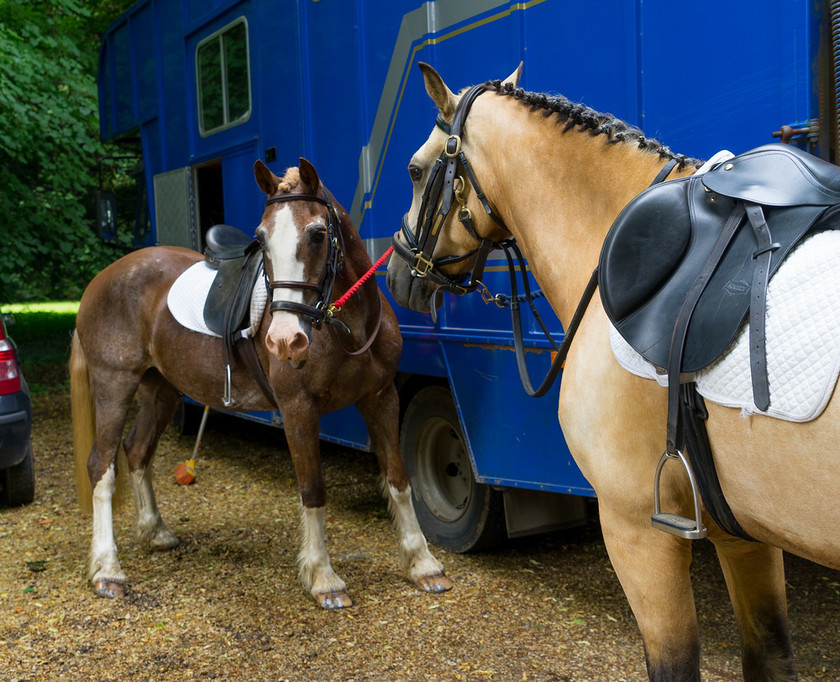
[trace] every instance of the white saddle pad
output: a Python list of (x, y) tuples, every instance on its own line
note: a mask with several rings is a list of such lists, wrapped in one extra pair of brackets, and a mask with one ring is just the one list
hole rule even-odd
[[(748, 327), (744, 325), (728, 351), (716, 362), (695, 375), (698, 391), (704, 398), (722, 405), (739, 408), (746, 414), (762, 414), (794, 422), (810, 421), (820, 415), (830, 399), (840, 371), (840, 302), (836, 299), (840, 286), (840, 231), (826, 231), (805, 239), (788, 256), (770, 282), (767, 295), (766, 346), (771, 405), (765, 413), (754, 406), (749, 362)], [(667, 376), (660, 374), (625, 342), (615, 329), (611, 327), (610, 339), (613, 352), (622, 366), (632, 373), (667, 384)]]
[[(209, 329), (204, 321), (203, 312), (208, 293), (217, 271), (208, 266), (205, 261), (200, 261), (189, 268), (177, 278), (171, 287), (167, 297), (168, 308), (177, 322), (188, 329), (219, 338), (219, 335)], [(248, 335), (253, 335), (259, 326), (267, 301), (267, 294), (262, 277), (258, 277), (252, 294), (250, 310), (250, 326), (247, 331)]]

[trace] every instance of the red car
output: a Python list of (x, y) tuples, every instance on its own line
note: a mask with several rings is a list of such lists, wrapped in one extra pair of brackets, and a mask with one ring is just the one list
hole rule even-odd
[(32, 412), (29, 390), (22, 373), (16, 347), (7, 333), (6, 325), (10, 317), (6, 315), (0, 315), (0, 505), (15, 506), (31, 503), (34, 498), (34, 466), (31, 439)]

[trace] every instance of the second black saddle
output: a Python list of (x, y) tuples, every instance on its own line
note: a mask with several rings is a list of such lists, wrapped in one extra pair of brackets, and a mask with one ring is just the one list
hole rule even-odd
[[(665, 370), (669, 366), (672, 337), (676, 321), (684, 302), (738, 204), (760, 206), (772, 240), (771, 276), (795, 244), (805, 235), (815, 230), (837, 227), (837, 210), (827, 208), (840, 204), (840, 168), (788, 145), (771, 143), (717, 165), (708, 173), (658, 184), (639, 194), (617, 217), (603, 245), (599, 268), (599, 288), (606, 313), (624, 339), (650, 363)], [(749, 313), (755, 259), (758, 247), (756, 236), (745, 215), (707, 280), (692, 313), (682, 353), (681, 372), (695, 372), (709, 365), (726, 351)]]

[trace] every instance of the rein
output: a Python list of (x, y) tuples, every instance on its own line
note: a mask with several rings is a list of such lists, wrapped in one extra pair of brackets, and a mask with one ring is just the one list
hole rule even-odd
[[(557, 347), (544, 324), (533, 303), (535, 296), (531, 293), (527, 278), (524, 259), (515, 241), (511, 239), (509, 244), (501, 243), (507, 259), (511, 286), (511, 295), (509, 299), (503, 299), (498, 295), (488, 300), (488, 296), (482, 291), (485, 302), (494, 301), (502, 308), (505, 304), (510, 306), (517, 366), (523, 388), (530, 397), (541, 397), (546, 394), (560, 373), (582, 318), (598, 286), (599, 271), (597, 266), (593, 271), (575, 310), (561, 345)], [(533, 388), (526, 366), (521, 317), (520, 298), (527, 301), (545, 336), (554, 347), (555, 355), (547, 374), (543, 381), (537, 389)], [(677, 160), (671, 159), (659, 172), (649, 186), (653, 186), (665, 180), (677, 164)], [(516, 280), (516, 267), (511, 256), (510, 250), (516, 255), (525, 290), (524, 297), (519, 296)]]
[(332, 304), (329, 309), (330, 314), (340, 311), (346, 303), (387, 259), (393, 251), (393, 247), (389, 247), (376, 262), (355, 284), (350, 287), (346, 293)]
[[(517, 244), (512, 239), (510, 244), (505, 243), (501, 244), (508, 262), (511, 287), (511, 295), (509, 299), (500, 300), (498, 294), (494, 299), (500, 307), (509, 306), (511, 310), (511, 317), (514, 340), (514, 347), (518, 371), (523, 388), (529, 397), (541, 397), (545, 395), (558, 377), (570, 349), (572, 341), (598, 285), (598, 267), (593, 271), (576, 308), (561, 345), (557, 346), (543, 322), (533, 303), (535, 297), (530, 290), (524, 260)], [(555, 356), (545, 377), (537, 389), (533, 388), (526, 364), (521, 315), (521, 300), (527, 301), (537, 322), (554, 349)], [(525, 291), (524, 296), (519, 297), (516, 273), (516, 266), (511, 255), (511, 250), (516, 256)]]
[[(329, 307), (328, 312), (331, 320), (333, 315), (341, 310), (346, 303), (386, 260), (393, 253), (393, 248), (389, 247), (369, 270), (338, 299)], [(377, 295), (379, 306), (379, 312), (375, 328), (366, 341), (360, 348), (355, 351), (344, 351), (348, 356), (357, 356), (362, 354), (370, 348), (378, 335), (381, 325), (383, 317), (383, 312), (381, 301)]]
[[(549, 389), (560, 373), (580, 323), (598, 285), (599, 271), (597, 266), (593, 271), (575, 310), (561, 346), (557, 347), (544, 324), (533, 303), (535, 295), (531, 293), (526, 274), (526, 268), (522, 254), (514, 240), (510, 240), (511, 246), (501, 242), (507, 259), (511, 285), (511, 295), (509, 300), (501, 299), (499, 294), (491, 299), (501, 307), (505, 305), (510, 305), (517, 366), (523, 388), (530, 397), (542, 397)], [(532, 387), (525, 360), (520, 303), (516, 281), (515, 266), (509, 251), (513, 251), (517, 258), (525, 290), (524, 298), (528, 303), (545, 336), (553, 346), (556, 354), (545, 378), (536, 390)], [(665, 180), (677, 164), (677, 160), (671, 159), (659, 172), (649, 186), (653, 186)], [(488, 299), (483, 290), (482, 295), (488, 303)]]

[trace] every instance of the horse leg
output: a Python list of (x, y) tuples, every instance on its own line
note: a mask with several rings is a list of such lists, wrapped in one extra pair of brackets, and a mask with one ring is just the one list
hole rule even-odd
[(346, 591), (346, 583), (333, 571), (325, 542), (326, 489), (321, 468), (319, 446), (319, 421), (312, 418), (313, 408), (307, 405), (294, 412), (286, 411), (284, 418), (285, 432), (297, 478), (302, 506), (302, 532), (301, 547), (298, 557), (299, 577), (304, 587), (324, 609), (334, 609), (352, 606), (352, 601)]
[(398, 537), (399, 555), (403, 568), (407, 569), (411, 580), (421, 589), (427, 592), (438, 593), (450, 590), (453, 586), (451, 581), (445, 574), (443, 565), (432, 555), (419, 525), (411, 499), (411, 489), (399, 446), (399, 399), (396, 388), (393, 384), (385, 390), (367, 395), (356, 404), (364, 419), (383, 475), (383, 492), (389, 500), (389, 507)]
[(690, 542), (656, 530), (634, 518), (630, 519), (619, 509), (614, 510), (604, 499), (598, 498), (604, 540), (613, 566), (636, 618), (643, 640), (649, 678), (654, 681), (677, 680), (685, 681), (700, 680), (699, 667), (700, 649), (698, 625), (689, 572), (692, 552)]
[(789, 629), (785, 585), (783, 554), (781, 550), (767, 545), (727, 537), (723, 540), (713, 539), (724, 575), (741, 637), (742, 647), (742, 667), (745, 680), (795, 680), (797, 676), (791, 636)]
[(92, 488), (93, 509), (92, 513), (93, 529), (89, 563), (89, 577), (98, 595), (110, 598), (123, 597), (125, 589), (125, 576), (119, 563), (113, 527), (113, 515), (112, 502), (116, 488), (116, 460), (128, 410), (138, 383), (136, 376), (129, 373), (110, 372), (104, 375), (92, 372), (91, 381), (94, 396), (96, 420), (96, 430), (94, 442), (88, 460), (88, 473)]
[(128, 462), (137, 517), (137, 533), (139, 538), (154, 550), (166, 550), (177, 546), (179, 540), (166, 526), (161, 516), (156, 502), (152, 481), (152, 462), (160, 437), (173, 417), (180, 397), (179, 393), (155, 370), (150, 370), (140, 383), (140, 407), (136, 418), (123, 443)]

